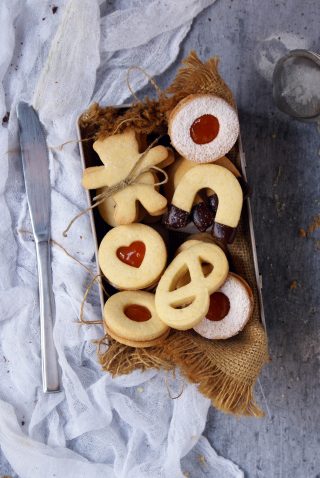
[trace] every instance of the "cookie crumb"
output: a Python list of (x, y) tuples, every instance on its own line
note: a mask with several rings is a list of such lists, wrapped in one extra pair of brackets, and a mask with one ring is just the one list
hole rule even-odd
[(282, 217), (281, 216), (284, 211), (286, 207), (286, 204), (280, 201), (279, 195), (277, 194), (275, 194), (274, 197), (276, 204), (276, 210), (278, 217)]
[(281, 177), (282, 171), (282, 166), (279, 166), (278, 169), (276, 176), (273, 182), (273, 187), (276, 187), (278, 185), (280, 177)]
[(200, 464), (206, 464), (206, 460), (204, 455), (198, 455), (198, 460)]
[(21, 422), (22, 427), (23, 426), (25, 425), (25, 421), (23, 419)]
[(42, 21), (46, 20), (46, 17), (44, 17), (43, 16)]
[(137, 387), (137, 392), (142, 393), (144, 392), (144, 388), (142, 387)]
[(320, 215), (316, 215), (318, 216), (315, 216), (311, 223), (308, 227), (307, 232), (307, 234), (310, 234), (314, 232), (319, 229), (320, 229)]
[(271, 137), (273, 138), (271, 139), (276, 139), (277, 138), (277, 134), (276, 133), (272, 133)]
[(52, 6), (52, 13), (55, 14), (57, 12), (58, 8), (58, 6)]
[(297, 280), (293, 280), (290, 284), (290, 290), (292, 290), (297, 289), (298, 285), (298, 284)]
[(10, 113), (8, 110), (2, 119), (2, 125), (6, 124), (7, 123), (8, 123), (10, 115)]
[(186, 471), (184, 471), (183, 474), (184, 477), (189, 478), (190, 478), (190, 472)]
[(303, 228), (299, 228), (298, 234), (299, 232), (299, 237), (303, 238), (307, 237), (307, 233), (305, 229)]

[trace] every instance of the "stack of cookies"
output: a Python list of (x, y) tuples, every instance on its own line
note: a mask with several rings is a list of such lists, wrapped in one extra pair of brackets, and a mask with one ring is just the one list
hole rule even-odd
[(104, 321), (107, 334), (120, 343), (137, 348), (161, 345), (170, 334), (171, 329), (184, 330), (190, 329), (208, 340), (223, 340), (238, 334), (245, 326), (252, 315), (254, 303), (252, 290), (246, 281), (232, 270), (228, 245), (234, 241), (247, 188), (238, 170), (228, 154), (236, 143), (239, 133), (239, 123), (236, 109), (223, 98), (213, 94), (189, 94), (167, 112), (166, 135), (155, 145), (154, 137), (142, 133), (131, 126), (120, 132), (95, 141), (93, 147), (103, 164), (85, 169), (83, 177), (83, 187), (97, 191), (99, 202), (99, 212), (109, 229), (99, 246), (99, 264), (104, 277), (115, 291), (106, 302), (104, 309)]

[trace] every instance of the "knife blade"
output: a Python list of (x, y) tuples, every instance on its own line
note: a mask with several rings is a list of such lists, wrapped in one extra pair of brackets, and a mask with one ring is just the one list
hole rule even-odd
[(31, 106), (24, 102), (20, 102), (17, 106), (17, 113), (19, 126), (21, 155), (26, 192), (36, 247), (39, 283), (40, 325), (42, 373), (42, 384), (44, 393), (58, 392), (60, 389), (58, 360), (53, 338), (54, 306), (54, 301), (52, 287), (52, 277), (50, 251), (50, 244), (51, 190), (49, 168), (49, 160), (45, 134), (37, 113)]

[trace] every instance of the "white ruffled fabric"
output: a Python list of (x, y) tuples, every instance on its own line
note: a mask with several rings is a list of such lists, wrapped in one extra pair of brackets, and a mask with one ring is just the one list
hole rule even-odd
[[(180, 398), (172, 401), (164, 381), (169, 381), (171, 393), (178, 394), (183, 380), (153, 371), (113, 379), (100, 371), (92, 339), (99, 337), (103, 332), (99, 326), (79, 326), (77, 322), (81, 301), (89, 279), (87, 272), (54, 245), (52, 252), (53, 285), (56, 307), (55, 340), (62, 372), (62, 393), (44, 396), (41, 387), (41, 370), (39, 340), (39, 312), (35, 248), (30, 233), (30, 224), (19, 153), (15, 107), (19, 100), (29, 101), (36, 107), (48, 133), (47, 142), (51, 146), (50, 167), (52, 190), (52, 236), (88, 268), (95, 269), (93, 242), (88, 217), (82, 217), (64, 239), (62, 232), (70, 219), (86, 205), (84, 193), (80, 185), (82, 171), (77, 144), (70, 144), (61, 151), (54, 147), (76, 136), (75, 127), (77, 116), (94, 101), (120, 105), (129, 95), (126, 83), (127, 68), (137, 64), (153, 75), (160, 74), (175, 61), (181, 42), (189, 31), (193, 18), (215, 0), (182, 0), (173, 2), (138, 0), (116, 2), (116, 10), (111, 11), (109, 3), (93, 0), (56, 1), (57, 10), (54, 14), (50, 0), (1, 0), (0, 5), (0, 119), (10, 110), (9, 121), (0, 126), (0, 204), (1, 210), (0, 233), (0, 472), (6, 472), (9, 462), (16, 475), (22, 478), (62, 477), (67, 478), (95, 477), (156, 478), (205, 477), (234, 478), (244, 476), (237, 466), (217, 455), (203, 435), (209, 403), (194, 387), (187, 383)], [(100, 309), (98, 294), (95, 289), (86, 308), (86, 319), (99, 319)], [(139, 91), (148, 81), (142, 74), (131, 75), (132, 88)]]

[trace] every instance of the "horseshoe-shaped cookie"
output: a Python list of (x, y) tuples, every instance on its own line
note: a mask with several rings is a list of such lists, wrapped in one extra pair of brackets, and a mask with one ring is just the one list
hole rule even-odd
[[(193, 327), (203, 319), (208, 311), (210, 302), (210, 295), (220, 287), (224, 282), (227, 276), (229, 268), (227, 259), (222, 249), (214, 244), (204, 243), (193, 245), (176, 256), (166, 270), (161, 278), (156, 291), (155, 302), (157, 312), (161, 320), (171, 327), (181, 330), (185, 330)], [(188, 272), (190, 275), (190, 282), (182, 287), (175, 289), (180, 278)], [(211, 265), (212, 269), (207, 276), (204, 275), (202, 265), (204, 263)]]
[(233, 241), (234, 237), (234, 233), (240, 219), (243, 201), (243, 195), (241, 187), (238, 181), (232, 173), (224, 167), (213, 164), (199, 165), (191, 169), (184, 174), (175, 191), (172, 199), (172, 203), (165, 218), (166, 225), (173, 228), (181, 228), (186, 226), (190, 218), (190, 214), (194, 199), (199, 190), (206, 188), (212, 189), (215, 194), (208, 199), (212, 209), (216, 209), (215, 223), (213, 229), (213, 233), (216, 237), (229, 243)]
[[(191, 169), (199, 165), (193, 161), (187, 159), (183, 157), (179, 157), (168, 167), (167, 172), (169, 178), (167, 183), (164, 186), (165, 195), (168, 201), (171, 202), (175, 190), (185, 173)], [(235, 175), (239, 181), (241, 174), (232, 161), (225, 156), (223, 156), (215, 161), (214, 164), (221, 166), (227, 169)], [(206, 192), (208, 196), (214, 193), (210, 190)], [(196, 202), (198, 202), (202, 199), (196, 195)]]
[(170, 331), (169, 327), (159, 319), (155, 306), (154, 294), (143, 291), (122, 291), (111, 296), (106, 303), (104, 309), (104, 319), (106, 328), (109, 335), (120, 343), (134, 347), (149, 347), (155, 345), (164, 340)]

